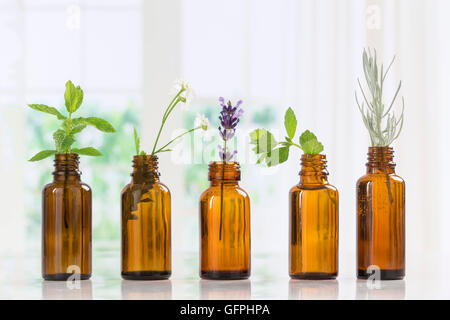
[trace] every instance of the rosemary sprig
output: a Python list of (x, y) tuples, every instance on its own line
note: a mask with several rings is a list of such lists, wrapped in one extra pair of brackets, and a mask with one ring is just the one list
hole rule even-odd
[(356, 90), (355, 93), (355, 98), (363, 119), (365, 125), (369, 132), (372, 146), (381, 147), (389, 146), (399, 135), (402, 129), (404, 121), (404, 99), (402, 96), (402, 111), (400, 117), (396, 117), (392, 109), (401, 89), (402, 83), (400, 80), (396, 91), (388, 107), (383, 103), (383, 88), (386, 77), (395, 59), (394, 57), (384, 73), (382, 64), (379, 70), (375, 49), (372, 55), (370, 48), (367, 52), (364, 48), (363, 57), (363, 67), (366, 82), (370, 95), (366, 94), (358, 77), (358, 84), (363, 98), (360, 103)]

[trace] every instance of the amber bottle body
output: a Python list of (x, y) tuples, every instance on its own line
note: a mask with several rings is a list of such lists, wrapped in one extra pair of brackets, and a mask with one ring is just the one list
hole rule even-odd
[(289, 273), (291, 278), (298, 279), (333, 279), (337, 277), (338, 271), (338, 190), (327, 182), (326, 157), (322, 155), (302, 155), (302, 169), (300, 173), (300, 183), (291, 189), (289, 197), (290, 219), (289, 252), (290, 268)]
[(203, 192), (200, 199), (200, 277), (206, 279), (228, 280), (235, 279), (247, 279), (250, 275), (250, 262), (251, 258), (250, 249), (250, 202), (248, 194), (239, 186), (240, 175), (239, 164), (235, 162), (212, 162), (209, 166), (209, 179), (211, 183), (210, 187)]
[(405, 182), (395, 174), (395, 165), (393, 161), (393, 149), (389, 147), (370, 147), (368, 155), (367, 174), (359, 179), (357, 183), (357, 249), (358, 253), (357, 268), (357, 277), (365, 279), (372, 275), (375, 279), (386, 280), (402, 279), (405, 274)]
[(78, 169), (79, 157), (75, 154), (56, 154), (55, 161), (54, 181), (43, 188), (42, 239), (42, 275), (45, 280), (66, 280), (75, 273), (74, 278), (89, 279), (91, 275), (91, 243), (92, 227), (91, 223), (92, 217), (92, 196), (90, 187), (81, 182)]
[(158, 162), (156, 156), (145, 155), (147, 156), (134, 156), (133, 165), (132, 181), (122, 190), (122, 212), (121, 221), (122, 229), (121, 236), (122, 278), (129, 280), (149, 280), (168, 279), (171, 274), (171, 199), (169, 189), (159, 181)]

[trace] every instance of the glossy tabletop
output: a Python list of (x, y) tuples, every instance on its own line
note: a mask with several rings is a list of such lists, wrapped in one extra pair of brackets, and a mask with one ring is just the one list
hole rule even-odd
[(249, 280), (229, 281), (221, 281), (201, 280), (198, 276), (198, 263), (196, 254), (174, 255), (174, 264), (177, 268), (170, 280), (160, 281), (134, 281), (122, 280), (120, 276), (120, 252), (116, 249), (94, 251), (93, 267), (94, 273), (90, 280), (80, 281), (80, 285), (65, 282), (43, 281), (40, 276), (40, 260), (39, 251), (23, 256), (1, 256), (0, 299), (195, 299), (223, 299), (227, 300), (240, 299), (431, 299), (450, 299), (449, 280), (432, 273), (414, 272), (402, 281), (381, 281), (377, 286), (348, 275), (341, 275), (335, 280), (291, 280), (286, 272), (272, 272), (270, 266), (283, 258), (276, 255), (252, 256), (252, 275)]

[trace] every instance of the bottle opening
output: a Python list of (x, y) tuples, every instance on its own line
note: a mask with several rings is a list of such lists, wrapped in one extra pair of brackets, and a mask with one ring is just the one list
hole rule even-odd
[(301, 158), (301, 168), (300, 175), (302, 184), (321, 184), (327, 181), (328, 172), (326, 169), (326, 162), (327, 164), (326, 156), (322, 154), (317, 154), (313, 155), (307, 154), (303, 154)]
[(52, 173), (56, 176), (78, 176), (82, 173), (79, 170), (79, 155), (74, 153), (69, 153), (65, 154), (63, 153), (61, 154), (55, 154), (54, 163), (55, 171)]
[(134, 178), (135, 182), (149, 180), (155, 180), (159, 178), (160, 174), (158, 170), (158, 157), (155, 155), (134, 155), (133, 158), (133, 171), (131, 175)]
[(368, 162), (366, 165), (369, 172), (375, 170), (379, 170), (384, 171), (388, 173), (393, 173), (395, 169), (395, 163), (393, 162), (394, 156), (394, 152), (392, 147), (369, 147), (368, 156)]
[(225, 161), (214, 161), (209, 164), (209, 181), (239, 181), (241, 176), (240, 167), (239, 162)]

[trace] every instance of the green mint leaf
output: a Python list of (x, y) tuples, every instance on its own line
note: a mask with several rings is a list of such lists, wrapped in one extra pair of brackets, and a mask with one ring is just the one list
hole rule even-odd
[(307, 129), (300, 137), (299, 141), (302, 148), (305, 154), (317, 154), (321, 153), (324, 149), (323, 145), (318, 141), (316, 136), (311, 132)]
[(297, 125), (297, 120), (293, 110), (290, 108), (289, 107), (285, 114), (284, 124), (285, 126), (288, 137), (291, 139), (294, 137), (296, 131)]
[(60, 129), (58, 129), (55, 133), (54, 131), (53, 137), (55, 144), (56, 151), (59, 153), (63, 151), (62, 144), (66, 136), (66, 132), (64, 130)]
[(72, 128), (70, 130), (70, 134), (72, 135), (80, 133), (81, 131), (85, 129), (87, 125), (85, 124), (79, 123), (77, 124), (72, 124)]
[(302, 147), (303, 149), (303, 145), (307, 143), (308, 141), (313, 140), (317, 140), (317, 138), (313, 133), (308, 130), (307, 130), (303, 132), (299, 139), (299, 143)]
[(256, 154), (267, 153), (274, 149), (276, 147), (277, 143), (277, 142), (272, 134), (268, 131), (264, 129), (257, 129), (250, 133), (251, 144), (255, 145), (256, 146), (252, 149)]
[(81, 105), (83, 100), (83, 91), (80, 87), (80, 86), (75, 87), (73, 83), (69, 80), (66, 84), (66, 90), (64, 95), (65, 101), (65, 105), (68, 112), (71, 113), (75, 112)]
[(134, 136), (136, 151), (136, 155), (139, 155), (140, 147), (140, 140), (137, 133), (136, 128), (134, 128)]
[(276, 149), (275, 149), (268, 153), (265, 159), (267, 166), (270, 167), (280, 164), (288, 160), (289, 154), (289, 147), (281, 147)]
[(54, 115), (60, 120), (64, 120), (67, 118), (59, 112), (56, 108), (50, 107), (46, 105), (40, 104), (28, 104), (29, 107), (35, 110), (46, 113)]
[(96, 149), (92, 147), (88, 147), (84, 148), (79, 148), (81, 149), (75, 148), (71, 149), (72, 152), (80, 155), (95, 156), (102, 156), (102, 153)]
[(38, 153), (30, 159), (28, 160), (33, 162), (35, 161), (39, 161), (44, 159), (57, 153), (57, 151), (55, 150), (45, 150)]
[(81, 118), (75, 118), (73, 121), (74, 124), (78, 124), (80, 123), (92, 126), (103, 132), (107, 132), (110, 133), (115, 132), (115, 130), (113, 126), (107, 121), (103, 119), (96, 117), (91, 117), (85, 118), (79, 117)]
[(310, 140), (302, 146), (305, 154), (317, 154), (321, 153), (324, 149), (323, 145), (319, 142), (316, 140)]

